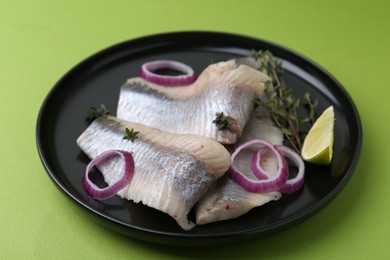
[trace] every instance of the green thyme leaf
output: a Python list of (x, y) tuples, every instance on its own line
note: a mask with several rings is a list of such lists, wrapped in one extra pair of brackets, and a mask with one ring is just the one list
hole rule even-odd
[(93, 121), (97, 118), (103, 116), (107, 115), (111, 112), (104, 106), (106, 105), (102, 104), (101, 103), (100, 107), (96, 108), (92, 106), (90, 106), (86, 109), (86, 113), (87, 115), (86, 119), (85, 119), (87, 123), (91, 123)]
[(130, 130), (127, 128), (125, 128), (125, 134), (123, 138), (124, 140), (128, 140), (134, 142), (134, 141), (137, 137), (137, 136), (139, 133), (139, 131), (135, 131), (133, 128)]
[(218, 112), (220, 113), (216, 113), (216, 117), (213, 121), (213, 122), (217, 127), (219, 131), (229, 129), (230, 124), (229, 126), (228, 116), (225, 116), (223, 112)]

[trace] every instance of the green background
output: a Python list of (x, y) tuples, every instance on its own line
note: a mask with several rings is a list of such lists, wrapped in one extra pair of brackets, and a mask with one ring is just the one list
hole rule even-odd
[[(314, 259), (385, 259), (390, 257), (389, 162), (389, 114), (390, 74), (389, 70), (390, 50), (390, 7), (387, 1), (234, 1), (230, 0), (162, 1), (52, 1), (46, 0), (24, 1), (0, 1), (0, 112), (1, 116), (0, 139), (0, 259), (166, 259), (199, 258)], [(289, 229), (262, 239), (235, 245), (197, 249), (177, 248), (155, 245), (122, 236), (90, 221), (86, 214), (60, 192), (47, 175), (39, 159), (35, 141), (35, 129), (38, 112), (46, 95), (61, 76), (83, 59), (104, 48), (122, 41), (156, 33), (190, 30), (203, 30), (236, 33), (269, 40), (299, 52), (322, 66), (337, 78), (351, 95), (360, 113), (364, 131), (364, 142), (360, 161), (352, 178), (341, 194), (328, 206), (310, 219)]]

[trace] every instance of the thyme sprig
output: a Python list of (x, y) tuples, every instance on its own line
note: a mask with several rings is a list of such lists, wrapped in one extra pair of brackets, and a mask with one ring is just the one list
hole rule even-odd
[(101, 103), (100, 107), (95, 108), (97, 107), (90, 106), (86, 109), (86, 113), (87, 115), (86, 119), (85, 119), (87, 123), (91, 123), (93, 121), (97, 118), (103, 116), (108, 115), (110, 112), (103, 103), (102, 105)]
[(267, 51), (252, 51), (250, 56), (258, 62), (259, 66), (258, 70), (268, 75), (272, 79), (265, 84), (265, 97), (257, 100), (256, 102), (256, 106), (262, 106), (268, 110), (274, 122), (281, 130), (288, 141), (295, 150), (300, 153), (303, 141), (307, 132), (316, 119), (317, 115), (315, 111), (319, 100), (312, 100), (310, 93), (305, 93), (302, 99), (295, 97), (292, 89), (287, 86), (283, 78), (283, 70), (281, 61), (275, 59), (270, 51), (266, 50)]
[(132, 128), (131, 130), (127, 128), (125, 128), (125, 134), (123, 138), (124, 140), (128, 140), (132, 142), (136, 139), (138, 134), (139, 134), (139, 131), (136, 131)]
[(229, 119), (223, 112), (219, 112), (215, 114), (217, 115), (213, 121), (213, 123), (217, 126), (218, 130), (222, 131), (223, 130), (229, 129), (230, 124), (228, 119)]

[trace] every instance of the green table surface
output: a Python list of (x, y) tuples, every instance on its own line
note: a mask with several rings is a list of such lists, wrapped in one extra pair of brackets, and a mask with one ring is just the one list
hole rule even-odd
[[(390, 259), (390, 205), (389, 129), (390, 59), (390, 6), (388, 1), (234, 1), (230, 0), (220, 1), (203, 0), (189, 1), (85, 1), (81, 0), (55, 1), (44, 0), (26, 1), (0, 1), (0, 113), (1, 117), (0, 138), (0, 259), (172, 259), (195, 258), (310, 259)], [(37, 115), (44, 99), (58, 79), (81, 60), (106, 47), (133, 38), (159, 33), (192, 30), (216, 31), (240, 34), (265, 39), (290, 48), (308, 57), (322, 66), (337, 78), (350, 94), (360, 113), (364, 134), (364, 143), (359, 163), (353, 176), (343, 191), (326, 208), (307, 220), (291, 228), (261, 239), (234, 245), (191, 249), (156, 245), (123, 236), (92, 222), (77, 205), (63, 195), (50, 179), (41, 163), (36, 146), (35, 135)]]

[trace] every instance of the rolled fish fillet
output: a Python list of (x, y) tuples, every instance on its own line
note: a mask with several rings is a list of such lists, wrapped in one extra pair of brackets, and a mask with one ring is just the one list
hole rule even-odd
[[(163, 131), (182, 134), (196, 134), (212, 138), (223, 144), (234, 144), (240, 136), (254, 106), (256, 99), (262, 95), (265, 82), (271, 80), (268, 76), (261, 72), (246, 65), (237, 66), (234, 60), (209, 65), (202, 73), (194, 83), (188, 86), (170, 87), (160, 86), (146, 81), (141, 78), (130, 78), (121, 88), (117, 111), (118, 118), (154, 127)], [(222, 132), (213, 122), (217, 114), (222, 112), (229, 117), (230, 127)]]
[[(118, 149), (127, 151), (133, 154), (135, 165), (134, 175), (131, 183), (117, 193), (121, 197), (137, 202), (141, 202), (146, 205), (171, 215), (183, 229), (188, 230), (196, 225), (186, 217), (195, 204), (200, 199), (213, 183), (226, 172), (230, 165), (230, 156), (228, 151), (219, 143), (209, 138), (195, 135), (179, 135), (160, 131), (140, 124), (124, 121), (112, 116), (105, 116), (97, 119), (77, 138), (77, 143), (87, 156), (92, 159), (107, 150)], [(119, 179), (123, 171), (123, 164), (119, 158), (114, 158), (99, 168), (106, 183), (110, 185)], [(134, 141), (124, 140), (123, 138), (126, 128), (140, 132)]]
[[(226, 175), (216, 181), (218, 182), (213, 186), (195, 206), (196, 220), (196, 224), (205, 224), (218, 221), (232, 219), (240, 216), (255, 208), (271, 201), (278, 200), (281, 196), (281, 192), (259, 193), (252, 193), (247, 191)], [(253, 113), (244, 130), (242, 136), (236, 144), (231, 147), (232, 149), (247, 141), (255, 139), (264, 139), (274, 144), (283, 144), (283, 135), (280, 129), (275, 126), (265, 110), (261, 108), (257, 108)], [(250, 167), (250, 161), (254, 151), (246, 149), (241, 151), (235, 160), (242, 172), (251, 172)], [(274, 155), (269, 154), (265, 154), (262, 163), (262, 167), (270, 173), (276, 173), (277, 169), (277, 161)]]

